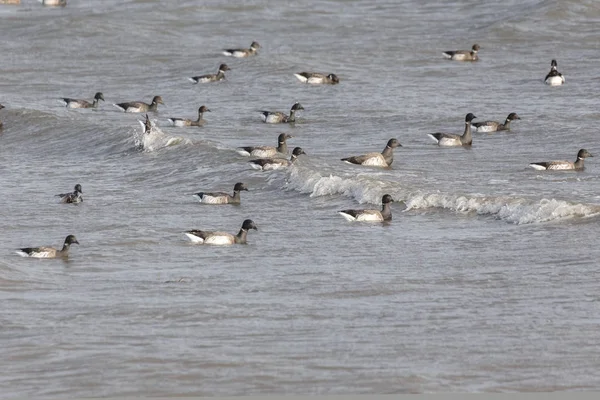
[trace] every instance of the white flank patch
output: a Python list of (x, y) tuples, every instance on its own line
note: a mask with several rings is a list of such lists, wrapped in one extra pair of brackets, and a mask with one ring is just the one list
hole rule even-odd
[(548, 168), (548, 169), (553, 170), (574, 170), (574, 166), (571, 162), (565, 161), (558, 161), (560, 162), (552, 163)]
[(308, 79), (307, 83), (310, 84), (322, 84), (324, 80), (322, 77), (312, 77)]
[(550, 85), (551, 86), (558, 86), (563, 84), (564, 82), (564, 78), (559, 76), (554, 76), (552, 77), (551, 77), (546, 80), (546, 84)]
[(263, 158), (271, 157), (277, 154), (277, 152), (273, 150), (265, 149), (254, 149), (251, 154), (251, 155), (256, 157)]
[(365, 160), (361, 165), (368, 166), (387, 167), (387, 163), (386, 163), (384, 158), (380, 153), (377, 158), (377, 156), (371, 157)]
[(223, 199), (223, 197), (217, 197), (204, 195), (200, 202), (206, 204), (224, 204), (228, 203)]
[(362, 222), (382, 222), (383, 220), (382, 216), (377, 212), (373, 212), (369, 210), (369, 212), (365, 212), (359, 215), (358, 216), (356, 220)]
[(446, 147), (455, 146), (461, 146), (462, 144), (458, 138), (450, 137), (443, 137), (439, 140), (438, 144), (441, 146), (448, 146)]
[(205, 244), (216, 245), (230, 245), (235, 243), (235, 240), (233, 236), (229, 234), (215, 234), (217, 235), (212, 235), (207, 238), (204, 243)]
[[(475, 128), (477, 132), (486, 133), (488, 132), (492, 132), (496, 131), (495, 127), (488, 125), (484, 125)], [(473, 130), (473, 125), (472, 128)]]
[(273, 162), (272, 163), (268, 163), (264, 165), (262, 169), (265, 171), (270, 170), (276, 170), (282, 168), (287, 167), (287, 162), (286, 164), (282, 164)]
[(172, 125), (178, 127), (182, 127), (186, 126), (186, 122), (184, 119), (174, 118), (170, 118), (169, 120)]
[(27, 253), (21, 250), (17, 250), (16, 253), (17, 254), (21, 256), (22, 257), (29, 257), (31, 256)]
[(445, 52), (443, 52), (443, 54), (446, 58), (451, 59), (452, 57), (452, 55)]

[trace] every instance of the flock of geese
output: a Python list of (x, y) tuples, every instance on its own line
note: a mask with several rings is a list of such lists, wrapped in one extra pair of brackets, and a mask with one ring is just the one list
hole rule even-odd
[[(286, 158), (288, 153), (287, 142), (292, 136), (282, 132), (278, 137), (276, 146), (248, 146), (236, 148), (239, 155), (257, 158), (248, 161), (253, 168), (264, 171), (290, 167), (300, 155), (306, 154), (301, 147), (294, 147), (289, 160)], [(495, 121), (473, 122), (476, 117), (472, 112), (466, 115), (463, 135), (440, 132), (427, 134), (441, 146), (447, 147), (462, 146), (470, 146), (472, 142), (472, 130), (483, 132), (509, 131), (511, 122), (521, 118), (512, 111), (502, 123)], [(251, 219), (245, 219), (237, 235), (224, 232), (193, 229), (183, 233), (194, 243), (217, 245), (246, 244), (248, 230), (259, 230)], [(381, 152), (373, 152), (340, 159), (346, 163), (372, 167), (388, 168), (392, 165), (394, 148), (402, 147), (397, 138), (390, 138)], [(384, 194), (381, 199), (382, 209), (346, 209), (338, 212), (348, 221), (376, 222), (388, 222), (392, 220), (391, 203), (395, 200), (388, 194)], [(233, 189), (233, 194), (222, 192), (199, 192), (194, 195), (201, 203), (210, 205), (233, 204), (241, 204), (240, 192), (249, 190), (244, 183), (238, 182)], [(61, 250), (51, 247), (32, 247), (19, 249), (17, 253), (26, 257), (45, 258), (67, 257), (71, 244), (80, 244), (74, 235), (68, 235)], [(568, 161), (555, 161), (537, 162), (529, 164), (532, 168), (539, 170), (571, 170), (580, 171), (584, 169), (584, 159), (593, 156), (585, 149), (580, 149), (574, 162)], [(260, 111), (262, 122), (270, 124), (295, 123), (297, 112), (305, 109), (300, 103), (296, 102), (291, 107), (289, 113), (277, 111)], [(164, 104), (161, 96), (154, 96), (150, 103), (138, 101), (118, 103), (113, 105), (126, 113), (141, 113), (156, 112), (159, 104)], [(341, 81), (334, 73), (326, 74), (315, 72), (302, 72), (293, 74), (300, 82), (308, 84), (337, 84)], [(443, 51), (445, 58), (457, 61), (478, 61), (479, 44), (474, 44), (470, 50)], [(61, 98), (66, 108), (97, 108), (100, 101), (104, 101), (104, 94), (98, 91), (92, 101), (69, 98)], [(202, 126), (205, 122), (203, 114), (211, 111), (203, 105), (198, 108), (197, 120), (182, 118), (168, 118), (171, 125), (178, 127)], [(216, 82), (225, 79), (225, 72), (231, 69), (224, 63), (219, 66), (217, 73), (190, 77), (189, 80), (196, 84)], [(223, 55), (239, 58), (243, 58), (257, 55), (261, 45), (253, 41), (248, 49), (223, 49)], [(565, 78), (557, 69), (557, 60), (551, 60), (551, 68), (544, 80), (547, 85), (556, 86), (565, 84)], [(58, 194), (62, 203), (78, 204), (83, 201), (81, 184), (76, 184), (73, 192)], [(141, 122), (145, 134), (150, 134), (154, 127), (147, 114), (145, 120)]]

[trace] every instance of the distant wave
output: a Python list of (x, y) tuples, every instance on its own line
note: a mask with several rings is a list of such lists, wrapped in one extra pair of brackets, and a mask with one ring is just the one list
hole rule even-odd
[(419, 210), (435, 208), (445, 209), (458, 213), (475, 213), (479, 215), (488, 215), (509, 223), (518, 224), (525, 224), (546, 222), (577, 217), (592, 217), (600, 215), (600, 206), (596, 205), (576, 203), (554, 199), (534, 199), (511, 196), (486, 196), (460, 193), (427, 192), (423, 189), (413, 189), (404, 187), (401, 183), (382, 179), (376, 176), (362, 175), (347, 177), (343, 177), (332, 175), (324, 176), (319, 172), (302, 167), (293, 166), (289, 170), (288, 187), (303, 193), (308, 193), (312, 197), (332, 195), (343, 195), (351, 197), (361, 203), (379, 204), (382, 194), (389, 193), (395, 200), (404, 202), (407, 210)]

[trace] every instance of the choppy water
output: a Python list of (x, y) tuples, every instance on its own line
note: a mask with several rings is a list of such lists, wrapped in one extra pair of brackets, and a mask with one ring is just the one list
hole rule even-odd
[[(543, 173), (527, 167), (531, 161), (574, 158), (579, 147), (598, 154), (599, 45), (597, 38), (600, 8), (596, 1), (384, 1), (242, 2), (71, 0), (66, 8), (42, 7), (39, 2), (23, 0), (22, 6), (0, 6), (1, 95), (0, 180), (4, 202), (0, 212), (4, 234), (0, 249), (0, 391), (3, 396), (61, 398), (65, 396), (315, 394), (598, 389), (600, 290), (598, 231), (600, 169), (598, 158), (588, 159), (584, 173)], [(236, 145), (273, 144), (281, 131), (293, 133), (289, 146), (302, 146), (308, 154), (288, 171), (256, 172), (235, 151)], [(465, 114), (501, 121), (513, 110), (521, 116), (510, 133), (475, 134), (473, 148), (441, 149), (425, 134), (439, 130), (461, 133)], [(195, 227), (236, 232), (244, 218), (253, 218), (260, 230), (249, 234), (249, 245), (219, 248), (191, 245), (182, 232)], [(350, 224), (335, 212), (342, 208), (377, 207), (384, 192), (405, 203), (393, 203), (394, 221), (387, 226)], [(141, 138), (140, 115), (120, 113), (111, 103), (149, 99), (160, 94), (166, 103), (154, 116), (159, 130), (153, 140)], [(382, 149), (391, 136), (401, 141), (391, 171), (341, 164), (339, 158)], [(19, 247), (47, 244), (59, 246), (68, 233), (80, 240), (68, 261), (23, 259), (13, 252)], [(249, 186), (240, 206), (202, 207), (191, 195), (200, 190), (229, 190), (240, 180)], [(261, 124), (257, 109), (287, 110), (295, 100), (306, 107), (294, 127)], [(340, 85), (310, 87), (299, 83), (291, 73), (307, 70), (337, 73)], [(481, 45), (480, 63), (460, 63), (443, 60), (441, 50), (469, 48), (475, 41)], [(97, 110), (66, 110), (58, 97), (89, 98), (101, 90), (107, 101)], [(204, 128), (169, 128), (167, 117), (193, 117), (201, 103), (210, 108)], [(186, 77), (215, 71), (224, 60), (231, 68), (224, 83), (193, 86)], [(255, 39), (263, 46), (258, 56), (246, 59), (224, 58), (219, 49), (246, 46)], [(85, 202), (78, 206), (58, 204), (55, 194), (70, 190), (76, 182), (83, 185)], [(541, 83), (555, 57), (567, 85), (552, 88)]]

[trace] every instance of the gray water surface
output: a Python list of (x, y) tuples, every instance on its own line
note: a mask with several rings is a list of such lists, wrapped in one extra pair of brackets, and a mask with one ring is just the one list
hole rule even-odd
[[(4, 234), (0, 249), (0, 390), (2, 397), (166, 396), (187, 395), (216, 396), (237, 395), (600, 390), (599, 368), (600, 288), (598, 234), (600, 169), (598, 158), (587, 159), (585, 172), (546, 173), (528, 168), (530, 161), (573, 160), (580, 147), (598, 155), (599, 40), (600, 7), (596, 1), (382, 1), (242, 2), (71, 0), (65, 8), (43, 7), (39, 2), (23, 0), (21, 6), (0, 6), (0, 99), (4, 128), (0, 137), (0, 184), (4, 199), (0, 212)], [(287, 145), (303, 147), (307, 154), (286, 171), (254, 172), (234, 148), (244, 145), (274, 145), (280, 131), (294, 135)], [(482, 120), (502, 120), (512, 111), (522, 116), (509, 133), (475, 134), (472, 148), (439, 148), (426, 134), (439, 131), (461, 133), (468, 111)], [(221, 248), (191, 244), (182, 232), (195, 228), (237, 232), (246, 217), (254, 220), (260, 230), (248, 233), (249, 245)], [(347, 223), (336, 211), (349, 208), (377, 208), (384, 192), (394, 197), (393, 222), (385, 226)], [(110, 104), (136, 100), (148, 101), (160, 94), (166, 103), (150, 116), (156, 124), (154, 135), (143, 137), (138, 121), (143, 115), (122, 113)], [(346, 165), (339, 158), (381, 150), (392, 136), (400, 141), (391, 170)], [(60, 246), (69, 233), (79, 238), (67, 261), (18, 258), (16, 248), (40, 245)], [(191, 196), (198, 191), (231, 191), (236, 181), (248, 184), (240, 206), (204, 206)], [(258, 110), (287, 110), (297, 100), (305, 107), (295, 126), (262, 124)], [(334, 72), (342, 81), (336, 86), (306, 86), (292, 75), (302, 71)], [(59, 102), (60, 97), (91, 98), (100, 90), (107, 100), (96, 110), (68, 110)], [(193, 117), (202, 103), (211, 109), (202, 128), (169, 127), (167, 117)], [(469, 49), (474, 42), (481, 46), (479, 63), (463, 63), (444, 60), (442, 50)], [(187, 77), (215, 72), (222, 61), (230, 66), (225, 82), (194, 86)], [(221, 55), (222, 48), (247, 47), (254, 39), (262, 45), (256, 58), (234, 59)], [(82, 184), (85, 202), (76, 206), (59, 204), (55, 194), (70, 191), (76, 182)], [(567, 80), (563, 87), (549, 87), (542, 83), (554, 57)]]

